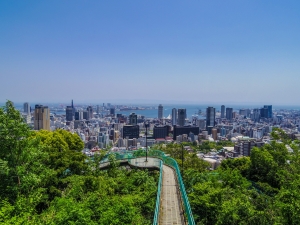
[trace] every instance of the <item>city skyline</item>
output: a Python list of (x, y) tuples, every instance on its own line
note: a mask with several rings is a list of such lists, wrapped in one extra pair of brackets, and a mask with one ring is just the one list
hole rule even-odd
[(0, 102), (4, 102), (8, 99), (14, 102), (68, 102), (73, 98), (80, 102), (89, 101), (93, 103), (102, 98), (111, 102), (164, 104), (168, 103), (211, 104), (249, 104), (298, 105), (300, 90), (298, 86), (299, 81), (300, 37), (299, 1), (282, 2), (278, 1), (214, 1), (167, 2), (155, 1), (148, 2), (132, 1), (128, 2), (68, 1), (35, 2), (31, 1), (2, 1), (0, 5), (0, 43), (1, 79)]

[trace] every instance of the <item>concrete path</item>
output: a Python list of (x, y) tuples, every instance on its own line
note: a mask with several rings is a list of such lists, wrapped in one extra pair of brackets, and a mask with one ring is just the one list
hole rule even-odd
[(163, 165), (163, 177), (161, 197), (161, 207), (159, 217), (159, 224), (164, 225), (181, 225), (185, 224), (182, 212), (183, 212), (180, 202), (180, 193), (178, 189), (178, 186), (176, 178), (176, 174), (173, 169), (167, 166)]
[[(160, 201), (159, 224), (162, 225), (183, 225), (185, 224), (181, 202), (180, 194), (175, 171), (168, 166), (163, 165), (163, 170), (162, 185)], [(145, 162), (146, 158), (142, 157), (140, 158), (136, 158), (129, 161), (130, 164), (136, 167), (147, 168), (160, 167), (160, 159), (148, 157), (148, 162)], [(99, 167), (104, 167), (109, 165), (109, 162), (105, 162)]]
[(157, 167), (155, 168), (160, 168), (160, 162), (161, 160), (157, 158), (148, 157), (146, 163), (146, 157), (140, 157), (142, 158), (138, 158), (132, 159), (130, 160), (130, 164), (136, 167), (147, 168), (152, 168)]

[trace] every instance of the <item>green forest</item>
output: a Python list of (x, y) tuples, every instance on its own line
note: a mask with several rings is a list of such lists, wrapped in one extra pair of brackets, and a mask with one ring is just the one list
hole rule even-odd
[(81, 151), (84, 146), (78, 135), (62, 130), (57, 130), (53, 132), (45, 131), (31, 131), (24, 122), (19, 112), (15, 110), (11, 102), (7, 102), (6, 107), (0, 108), (0, 224), (131, 224), (152, 224), (156, 199), (159, 171), (150, 172), (142, 170), (132, 170), (119, 166), (113, 154), (109, 157), (111, 167), (102, 171), (96, 164), (102, 159), (103, 153), (96, 156), (94, 160), (89, 160)]
[[(81, 153), (84, 144), (77, 135), (64, 130), (48, 131), (32, 131), (24, 122), (20, 114), (13, 106), (11, 102), (7, 102), (6, 106), (0, 109), (0, 224), (152, 224), (157, 191), (159, 171), (136, 170), (120, 166), (114, 154), (109, 155), (110, 167), (104, 170), (100, 170), (98, 165), (105, 152), (98, 155), (92, 160)], [(273, 129), (272, 134), (273, 142), (260, 148), (253, 148), (250, 157), (246, 157), (223, 160), (218, 170), (209, 171), (209, 164), (197, 157), (196, 152), (205, 152), (212, 148), (218, 149), (232, 143), (211, 143), (205, 142), (200, 147), (190, 142), (193, 152), (183, 151), (182, 146), (177, 144), (160, 145), (154, 146), (176, 159), (181, 170), (196, 224), (215, 225), (250, 224), (248, 225), (286, 224), (293, 225), (300, 224), (300, 153), (299, 142), (290, 140), (281, 129)]]
[[(273, 141), (269, 144), (265, 145), (260, 148), (253, 148), (250, 157), (246, 157), (224, 160), (218, 169), (213, 171), (208, 171), (209, 165), (205, 162), (196, 156), (197, 149), (200, 153), (205, 149), (208, 143), (205, 144), (205, 148), (201, 147), (192, 147), (196, 150), (192, 154), (182, 150), (182, 146), (177, 144), (169, 144), (165, 146), (161, 145), (155, 147), (164, 151), (172, 157), (176, 159), (181, 168), (186, 190), (196, 224), (215, 225), (225, 225), (240, 224), (259, 225), (280, 224), (293, 225), (300, 224), (300, 152), (299, 141), (291, 141), (282, 130), (275, 128), (271, 134)], [(182, 151), (184, 160), (182, 168)]]

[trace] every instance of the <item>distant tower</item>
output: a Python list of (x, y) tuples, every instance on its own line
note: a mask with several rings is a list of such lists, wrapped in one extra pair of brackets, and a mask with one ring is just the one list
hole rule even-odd
[(30, 104), (27, 102), (25, 102), (23, 106), (24, 109), (24, 113), (29, 114), (30, 114)]
[(160, 104), (158, 107), (158, 119), (163, 119), (163, 106)]
[(225, 118), (225, 105), (222, 105), (221, 108), (221, 118)]
[(73, 121), (73, 107), (71, 106), (67, 106), (66, 109), (66, 121)]
[(260, 109), (253, 109), (253, 114), (252, 118), (254, 122), (259, 122), (260, 120), (260, 116), (261, 118), (260, 113)]
[(35, 105), (34, 118), (34, 129), (36, 130), (40, 130), (42, 129), (51, 131), (50, 130), (50, 111), (48, 107), (48, 106), (39, 105)]
[(233, 108), (226, 108), (226, 119), (230, 121), (232, 120), (233, 116)]
[(110, 108), (110, 114), (111, 116), (115, 116), (115, 108)]
[(172, 125), (174, 125), (172, 126), (177, 125), (177, 110), (178, 109), (174, 108), (172, 110)]
[(73, 110), (73, 115), (72, 115), (74, 118), (75, 114), (75, 108), (73, 103), (73, 99), (71, 105), (71, 106)]
[(92, 106), (88, 106), (87, 108), (87, 112), (88, 116), (86, 116), (90, 119), (94, 118), (93, 117), (93, 110)]
[(135, 113), (131, 113), (129, 116), (129, 125), (137, 125), (137, 115)]
[(272, 118), (273, 116), (272, 109), (272, 105), (263, 105), (265, 106), (263, 107), (268, 109), (267, 112), (268, 110), (267, 114), (267, 118)]
[(184, 126), (185, 125), (186, 113), (186, 109), (178, 109), (178, 123), (176, 123), (180, 126)]
[(208, 107), (206, 111), (206, 128), (208, 131), (208, 127), (214, 127), (215, 125), (215, 108), (213, 107)]

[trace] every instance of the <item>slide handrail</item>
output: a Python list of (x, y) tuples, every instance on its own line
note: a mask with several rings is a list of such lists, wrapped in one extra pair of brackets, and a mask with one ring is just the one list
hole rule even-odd
[[(184, 182), (183, 181), (178, 164), (175, 159), (165, 155), (165, 153), (159, 150), (154, 150), (152, 149), (148, 151), (148, 157), (153, 157), (161, 159), (162, 161), (160, 165), (160, 176), (159, 180), (157, 197), (154, 218), (153, 225), (158, 224), (159, 213), (160, 203), (160, 197), (161, 189), (162, 181), (161, 183), (162, 177), (162, 169), (163, 163), (173, 168), (176, 173), (177, 178), (179, 185), (182, 200), (184, 208), (184, 212), (187, 219), (189, 225), (195, 225), (195, 223), (192, 212), (189, 202), (187, 194), (185, 190)], [(126, 151), (114, 153), (116, 155), (116, 159), (119, 160), (123, 160), (128, 159), (129, 164), (131, 159), (133, 159), (146, 156), (146, 150), (136, 150), (134, 151)], [(104, 159), (100, 162), (103, 163), (108, 163), (108, 155), (104, 157)]]

